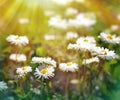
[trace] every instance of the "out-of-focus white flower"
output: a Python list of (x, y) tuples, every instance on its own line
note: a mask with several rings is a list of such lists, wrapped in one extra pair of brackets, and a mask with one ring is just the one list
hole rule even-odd
[(27, 45), (29, 42), (28, 38), (25, 36), (11, 35), (10, 35), (5, 39), (12, 44), (16, 45), (20, 47)]
[(41, 93), (40, 89), (36, 88), (31, 88), (30, 90), (34, 93), (38, 95)]
[(97, 57), (91, 57), (93, 58), (85, 59), (83, 60), (82, 64), (90, 64), (96, 62), (98, 63), (99, 62), (99, 58)]
[(48, 24), (50, 26), (60, 29), (66, 29), (68, 27), (67, 22), (67, 20), (66, 19), (62, 19), (61, 16), (57, 15), (59, 16), (54, 16), (49, 19)]
[(78, 70), (78, 64), (70, 62), (66, 62), (68, 63), (60, 63), (59, 65), (59, 69), (66, 72), (71, 71), (69, 72), (74, 72)]
[(7, 84), (3, 81), (0, 81), (0, 91), (6, 90), (8, 88)]
[(99, 47), (95, 47), (93, 53), (92, 51), (92, 55), (96, 55), (96, 56), (101, 58), (104, 59), (109, 60), (113, 59), (118, 58), (118, 57), (114, 51), (112, 50), (110, 50), (106, 48), (101, 47), (103, 48)]
[(72, 84), (78, 84), (79, 82), (79, 80), (77, 79), (73, 79), (69, 82)]
[(78, 44), (72, 44), (70, 43), (67, 48), (68, 49), (80, 50), (80, 45)]
[(72, 0), (79, 3), (84, 3), (86, 1), (84, 0)]
[(67, 32), (66, 35), (67, 36), (64, 38), (69, 39), (77, 38), (78, 36), (79, 35), (75, 32)]
[(21, 18), (18, 20), (20, 24), (25, 24), (29, 23), (29, 19), (27, 18)]
[(81, 13), (82, 14), (78, 14), (76, 18), (80, 23), (82, 27), (83, 26), (88, 27), (94, 25), (96, 22), (96, 20), (91, 18), (86, 17), (85, 14)]
[(9, 58), (11, 60), (18, 62), (25, 62), (26, 60), (26, 55), (22, 54), (11, 54)]
[(72, 0), (52, 0), (53, 2), (59, 5), (66, 5), (72, 2)]
[(119, 26), (117, 25), (113, 25), (109, 28), (113, 31), (117, 31), (119, 28)]
[(120, 14), (118, 14), (117, 17), (118, 20), (120, 20)]
[(88, 37), (81, 37), (77, 39), (76, 43), (79, 44), (85, 43), (88, 44), (96, 44), (95, 38), (90, 36), (86, 36)]
[(108, 33), (103, 32), (102, 31), (98, 37), (102, 40), (108, 43), (110, 43), (115, 44), (120, 43), (120, 37), (116, 37), (116, 35), (106, 34)]
[(20, 78), (26, 75), (28, 72), (32, 72), (32, 68), (29, 66), (23, 66), (25, 67), (17, 68), (16, 71), (17, 75), (18, 73), (18, 78)]
[(55, 35), (45, 35), (44, 38), (46, 40), (55, 40), (56, 39)]
[(33, 57), (32, 60), (33, 63), (37, 63), (45, 65), (44, 64), (46, 65), (44, 66), (51, 67), (56, 67), (56, 61), (51, 59), (49, 56), (48, 58), (42, 57)]
[(53, 16), (54, 14), (55, 16), (55, 12), (51, 10), (49, 11), (50, 10), (46, 11), (45, 10), (44, 14), (49, 17)]
[[(96, 22), (95, 16), (92, 15), (94, 14), (89, 13), (87, 13), (83, 14), (85, 13), (81, 13), (77, 15), (75, 19), (69, 19), (68, 22), (68, 26), (72, 27), (76, 27), (77, 28), (82, 26), (87, 27), (89, 27), (95, 24)], [(91, 17), (88, 16), (89, 14), (90, 16)]]
[(35, 77), (39, 78), (38, 79), (42, 78), (43, 79), (48, 79), (52, 77), (54, 77), (54, 68), (50, 67), (49, 68), (45, 68), (41, 69), (37, 68), (35, 70), (35, 74), (34, 72)]
[[(76, 27), (77, 28), (82, 26), (85, 27), (89, 27), (95, 24), (96, 23), (96, 19), (94, 15), (91, 13), (81, 13), (77, 15), (76, 18), (72, 19), (69, 19), (68, 22), (68, 26), (71, 27)], [(89, 16), (90, 16), (90, 17), (89, 18)]]
[(70, 15), (76, 15), (78, 12), (78, 10), (74, 8), (70, 8), (72, 7), (68, 8), (67, 7), (65, 14), (69, 16)]

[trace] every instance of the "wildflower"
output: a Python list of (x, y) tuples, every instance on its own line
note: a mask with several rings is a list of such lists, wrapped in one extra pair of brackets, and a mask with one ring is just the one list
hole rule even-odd
[(81, 26), (89, 27), (95, 24), (96, 22), (96, 20), (88, 17), (85, 15), (87, 14), (81, 13), (77, 15), (76, 19), (80, 22)]
[(75, 32), (67, 32), (66, 35), (66, 39), (68, 39), (77, 38), (78, 36), (79, 35)]
[(6, 90), (8, 88), (7, 84), (3, 81), (0, 81), (0, 91)]
[(92, 51), (92, 55), (95, 55), (103, 59), (109, 60), (113, 59), (118, 58), (118, 57), (114, 51), (112, 50), (110, 50), (106, 48), (101, 47), (103, 48), (99, 47), (95, 47), (93, 53)]
[(29, 66), (23, 66), (25, 67), (18, 68), (16, 69), (16, 73), (17, 73), (19, 78), (25, 76), (28, 72), (32, 72), (32, 68)]
[(94, 47), (96, 46), (96, 42), (94, 38), (89, 36), (85, 37), (81, 37), (77, 39), (76, 44), (70, 44), (68, 45), (68, 49), (72, 49), (84, 51), (91, 51), (93, 48)]
[(97, 57), (91, 57), (93, 58), (85, 59), (83, 60), (82, 64), (88, 64), (96, 62), (98, 63), (99, 62), (99, 58)]
[(106, 34), (108, 33), (102, 32), (101, 31), (99, 38), (104, 41), (108, 43), (110, 43), (115, 44), (120, 43), (120, 37), (116, 37), (116, 35)]
[(27, 45), (29, 42), (28, 38), (25, 36), (11, 35), (10, 35), (5, 39), (12, 44), (16, 45), (20, 47)]
[(54, 70), (54, 68), (50, 67), (48, 68), (42, 68), (44, 69), (36, 68), (35, 70), (35, 74), (34, 72), (35, 77), (39, 78), (38, 79), (42, 78), (43, 79), (48, 79), (54, 76), (54, 72), (53, 74)]
[(111, 25), (110, 29), (113, 31), (117, 31), (119, 28), (119, 26), (117, 25)]
[[(95, 16), (94, 18), (93, 14), (89, 13), (81, 13), (77, 15), (76, 18), (72, 19), (69, 19), (68, 21), (68, 25), (69, 27), (73, 27), (78, 28), (83, 26), (84, 27), (89, 27), (95, 24), (96, 23)], [(91, 15), (91, 18), (89, 17)], [(86, 15), (90, 15), (88, 16)]]
[(29, 19), (27, 18), (20, 18), (19, 21), (20, 24), (25, 24), (29, 23)]
[(47, 10), (49, 11), (45, 11), (44, 14), (49, 17), (53, 16), (54, 14), (55, 16), (55, 12), (51, 10)]
[(72, 0), (52, 0), (53, 2), (59, 5), (66, 5), (72, 2)]
[(74, 15), (78, 13), (78, 10), (74, 8), (69, 7), (71, 8), (66, 9), (66, 13), (65, 11), (66, 15)]
[(41, 93), (40, 89), (36, 88), (31, 88), (30, 90), (34, 93), (38, 95)]
[(33, 57), (32, 60), (33, 63), (37, 63), (42, 64), (49, 67), (56, 67), (56, 61), (52, 60), (49, 56), (48, 58), (42, 57)]
[(77, 79), (73, 79), (69, 82), (72, 84), (78, 84), (79, 82), (79, 80)]
[(78, 64), (70, 62), (66, 62), (68, 63), (61, 63), (59, 64), (59, 68), (60, 70), (68, 72), (68, 71), (73, 72), (77, 71), (78, 69)]
[(68, 27), (67, 22), (67, 20), (66, 19), (62, 19), (61, 16), (58, 15), (58, 16), (51, 17), (49, 21), (48, 22), (49, 26), (50, 26), (60, 29), (66, 29)]
[(55, 35), (45, 35), (44, 38), (46, 40), (55, 40), (56, 36), (55, 38)]
[(25, 62), (26, 60), (26, 55), (22, 54), (11, 54), (9, 58), (11, 60), (18, 62)]

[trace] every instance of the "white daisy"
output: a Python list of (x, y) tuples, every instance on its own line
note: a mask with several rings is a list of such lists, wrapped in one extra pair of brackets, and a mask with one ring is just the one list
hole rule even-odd
[(98, 63), (99, 62), (99, 58), (97, 57), (91, 57), (93, 58), (85, 59), (83, 60), (82, 64), (90, 64), (96, 62)]
[(8, 88), (7, 84), (3, 81), (0, 81), (0, 91), (6, 90)]
[(26, 55), (22, 54), (11, 54), (9, 57), (9, 59), (17, 62), (25, 62), (26, 60)]
[(120, 37), (116, 37), (116, 35), (112, 35), (104, 32), (102, 32), (101, 31), (100, 36), (98, 36), (101, 40), (106, 41), (104, 42), (115, 44), (120, 43)]
[(68, 72), (68, 71), (73, 72), (77, 71), (78, 69), (78, 64), (70, 62), (66, 62), (68, 63), (61, 63), (59, 64), (59, 68), (60, 70)]
[(67, 32), (66, 35), (67, 36), (64, 38), (69, 39), (77, 38), (78, 36), (79, 35), (75, 32)]
[(92, 55), (95, 55), (103, 59), (109, 60), (113, 59), (118, 58), (118, 57), (114, 51), (112, 50), (110, 50), (106, 48), (101, 47), (103, 48), (99, 47), (95, 47), (93, 53), (92, 51)]
[(5, 39), (12, 44), (16, 45), (20, 47), (27, 45), (29, 42), (28, 38), (25, 36), (11, 35), (10, 35)]
[(33, 57), (32, 60), (33, 63), (45, 64), (45, 66), (52, 67), (56, 67), (56, 61), (53, 60), (49, 57), (45, 58), (47, 57)]
[(19, 78), (25, 76), (28, 72), (32, 72), (32, 68), (29, 66), (23, 66), (25, 67), (18, 68), (16, 69), (16, 73), (17, 73)]
[(38, 79), (42, 78), (43, 79), (48, 79), (52, 77), (54, 77), (54, 73), (52, 72), (54, 72), (54, 68), (50, 67), (49, 68), (45, 68), (41, 69), (37, 68), (35, 70), (35, 74), (34, 72), (35, 77), (39, 78)]
[(77, 39), (76, 43), (79, 44), (85, 43), (88, 44), (96, 44), (95, 38), (90, 36), (86, 36), (88, 37), (81, 37), (78, 39)]
[(91, 51), (93, 48), (94, 47), (96, 46), (96, 42), (94, 38), (89, 36), (85, 37), (79, 37), (81, 38), (77, 39), (76, 44), (70, 44), (68, 45), (68, 49), (72, 49), (84, 51)]

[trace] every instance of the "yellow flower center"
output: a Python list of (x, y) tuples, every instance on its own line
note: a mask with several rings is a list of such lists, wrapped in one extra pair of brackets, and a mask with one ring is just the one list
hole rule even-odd
[(107, 37), (108, 39), (112, 39), (113, 38), (112, 35), (108, 35)]
[(108, 54), (107, 53), (105, 50), (102, 50), (103, 55), (104, 54)]
[(39, 71), (43, 74), (45, 74), (49, 71), (45, 68)]
[(20, 40), (20, 37), (18, 36), (14, 39), (16, 40)]
[(26, 67), (22, 67), (22, 70), (26, 70), (27, 68)]
[(84, 39), (84, 42), (88, 42), (88, 39)]
[(66, 62), (67, 66), (71, 66), (72, 64), (72, 62), (67, 62), (67, 64)]

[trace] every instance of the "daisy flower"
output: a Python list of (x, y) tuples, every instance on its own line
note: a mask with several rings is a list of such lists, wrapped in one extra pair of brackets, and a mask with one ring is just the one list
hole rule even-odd
[(68, 72), (68, 71), (73, 72), (77, 71), (78, 69), (78, 64), (70, 62), (66, 62), (68, 63), (61, 63), (59, 64), (59, 68), (60, 70)]
[(16, 45), (20, 47), (27, 45), (29, 42), (28, 38), (25, 36), (11, 35), (10, 35), (5, 39), (12, 44)]
[(32, 72), (32, 68), (29, 66), (23, 66), (25, 67), (18, 68), (16, 69), (16, 73), (17, 73), (19, 78), (25, 76), (28, 72)]
[(112, 35), (104, 32), (101, 32), (99, 36), (98, 36), (101, 40), (106, 42), (109, 43), (115, 44), (120, 43), (120, 37), (116, 37), (116, 35)]
[(34, 72), (35, 77), (39, 78), (38, 79), (42, 78), (43, 79), (48, 79), (52, 77), (54, 77), (54, 73), (52, 72), (54, 72), (54, 68), (50, 67), (49, 68), (45, 68), (41, 69), (39, 67), (35, 69), (35, 74)]
[(82, 64), (90, 64), (96, 62), (98, 63), (99, 62), (99, 58), (97, 57), (91, 57), (93, 58), (85, 59), (83, 60)]
[(76, 44), (70, 44), (68, 45), (68, 49), (72, 49), (84, 51), (91, 51), (93, 48), (94, 47), (96, 46), (96, 42), (94, 38), (89, 36), (85, 37), (79, 37), (81, 38), (77, 39)]
[(32, 60), (33, 63), (37, 63), (42, 64), (49, 67), (56, 67), (56, 61), (53, 60), (49, 57), (45, 58), (47, 57), (33, 57)]
[(6, 90), (8, 88), (7, 84), (3, 81), (0, 81), (0, 91)]
[(26, 55), (22, 54), (11, 54), (9, 57), (9, 59), (17, 62), (25, 62), (26, 60)]
[(118, 57), (114, 51), (112, 50), (110, 50), (106, 48), (101, 47), (103, 48), (99, 47), (95, 47), (93, 53), (92, 51), (92, 55), (95, 55), (103, 59), (109, 60), (113, 59), (118, 58)]

